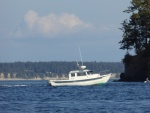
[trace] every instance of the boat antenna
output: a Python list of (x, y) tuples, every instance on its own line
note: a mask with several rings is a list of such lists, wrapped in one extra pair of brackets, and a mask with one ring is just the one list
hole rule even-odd
[(78, 61), (76, 60), (78, 68), (79, 66), (80, 68)]
[(81, 52), (80, 48), (79, 46), (79, 50), (81, 61), (83, 67), (83, 62)]

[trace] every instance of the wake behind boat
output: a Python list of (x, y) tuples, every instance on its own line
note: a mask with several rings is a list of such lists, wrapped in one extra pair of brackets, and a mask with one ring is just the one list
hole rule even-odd
[(98, 74), (93, 74), (91, 70), (86, 69), (86, 66), (78, 66), (79, 68), (79, 70), (70, 71), (69, 73), (69, 77), (68, 80), (50, 80), (48, 81), (51, 86), (84, 86), (93, 85), (106, 83), (109, 79), (111, 75), (109, 72), (109, 74), (105, 74), (103, 75), (96, 73)]

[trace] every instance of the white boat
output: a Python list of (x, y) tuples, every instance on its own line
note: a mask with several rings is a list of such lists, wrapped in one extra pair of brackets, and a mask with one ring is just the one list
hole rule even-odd
[(102, 74), (96, 73), (98, 74), (93, 74), (91, 70), (86, 69), (86, 66), (77, 66), (80, 67), (79, 70), (70, 71), (69, 74), (69, 78), (66, 80), (50, 80), (48, 81), (51, 86), (83, 86), (94, 85), (106, 83), (109, 79), (111, 75), (110, 73), (108, 74), (100, 75)]
[(146, 80), (145, 79), (144, 83), (150, 83), (150, 81), (147, 77)]

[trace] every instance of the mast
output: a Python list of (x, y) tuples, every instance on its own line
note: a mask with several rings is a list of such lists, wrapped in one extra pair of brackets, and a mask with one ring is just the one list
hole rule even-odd
[(82, 54), (81, 53), (80, 46), (79, 49), (80, 57), (82, 65), (80, 67), (78, 64), (78, 67), (82, 70), (86, 68), (87, 67), (83, 65)]
[(80, 57), (82, 65), (83, 67), (83, 62), (81, 53), (80, 46), (79, 49)]

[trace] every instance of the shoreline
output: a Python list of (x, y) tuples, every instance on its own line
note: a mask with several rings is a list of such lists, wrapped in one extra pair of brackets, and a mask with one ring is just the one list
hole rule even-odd
[[(61, 80), (65, 80), (69, 78), (67, 77), (56, 77), (50, 78), (52, 77), (48, 77), (42, 78), (38, 77), (36, 78), (31, 78), (27, 79), (23, 78), (0, 78), (0, 81), (11, 81), (24, 80), (56, 80), (60, 79)], [(119, 80), (120, 79), (119, 74), (112, 74), (110, 78), (111, 79), (118, 79)]]
[[(21, 80), (19, 81), (28, 80), (30, 81), (31, 80), (39, 81), (37, 80), (67, 80), (68, 78), (66, 77), (64, 78), (65, 77), (61, 78), (54, 77), (56, 78), (52, 78), (46, 77), (48, 78), (32, 78), (28, 79), (22, 78), (0, 78), (0, 81), (18, 81)], [(112, 76), (111, 75), (110, 80), (118, 80), (121, 79), (117, 76)]]
[(28, 79), (22, 78), (0, 78), (0, 81), (11, 81), (24, 80), (38, 80), (36, 81), (41, 80), (48, 80), (52, 79), (51, 80), (64, 79), (69, 79), (66, 77), (67, 78), (62, 77), (58, 78), (58, 77), (51, 78), (47, 77), (45, 78), (32, 78)]

